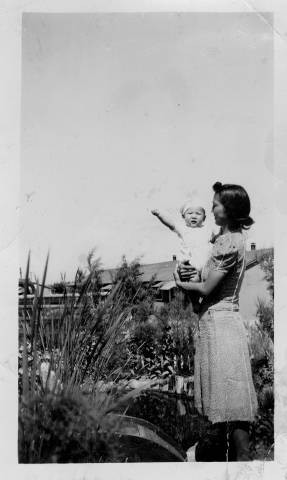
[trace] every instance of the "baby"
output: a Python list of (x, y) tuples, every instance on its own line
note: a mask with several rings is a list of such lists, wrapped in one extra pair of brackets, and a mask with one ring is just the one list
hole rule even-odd
[[(213, 242), (215, 235), (211, 229), (205, 225), (205, 221), (206, 217), (205, 210), (197, 201), (189, 201), (184, 204), (180, 210), (180, 212), (184, 220), (184, 223), (179, 223), (175, 222), (167, 216), (157, 210), (152, 210), (152, 214), (156, 216), (162, 223), (176, 233), (180, 240), (179, 247), (179, 252), (178, 259), (179, 263), (187, 264), (192, 266), (197, 270), (200, 275), (203, 268), (208, 258), (211, 248), (211, 242)], [(192, 298), (191, 300), (195, 310), (198, 302), (198, 298)], [(185, 303), (189, 303), (187, 301), (185, 297)]]
[(175, 222), (165, 215), (157, 210), (152, 210), (152, 214), (158, 217), (162, 223), (176, 233), (180, 240), (178, 260), (181, 263), (192, 265), (200, 273), (206, 261), (211, 248), (210, 242), (213, 242), (214, 233), (205, 224), (206, 215), (203, 207), (194, 202), (190, 201), (184, 204), (180, 211), (185, 223), (183, 224)]

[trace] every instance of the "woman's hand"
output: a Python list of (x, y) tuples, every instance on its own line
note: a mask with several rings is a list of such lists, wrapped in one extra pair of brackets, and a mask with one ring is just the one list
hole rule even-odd
[(175, 282), (178, 287), (181, 287), (181, 283), (182, 283), (179, 276), (177, 269), (174, 272), (174, 278)]
[(177, 286), (184, 289), (191, 290), (192, 290), (192, 283), (199, 282), (200, 280), (200, 278), (198, 272), (192, 266), (190, 270), (189, 268), (189, 275), (188, 273), (189, 280), (187, 281), (181, 281), (178, 269), (175, 270), (174, 275), (174, 279)]
[(183, 282), (190, 281), (199, 281), (199, 277), (198, 272), (194, 267), (189, 264), (184, 263), (180, 263), (178, 267), (178, 273), (181, 281), (182, 280)]

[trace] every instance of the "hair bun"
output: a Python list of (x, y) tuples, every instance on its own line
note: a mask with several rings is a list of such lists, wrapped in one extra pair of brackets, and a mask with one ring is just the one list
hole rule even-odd
[(223, 186), (221, 182), (217, 182), (213, 185), (213, 189), (215, 193), (219, 193), (222, 189)]
[(244, 219), (243, 225), (247, 227), (249, 227), (255, 223), (253, 219), (249, 216), (248, 217)]
[(253, 219), (249, 216), (244, 216), (246, 217), (241, 217), (237, 219), (237, 220), (240, 224), (242, 228), (248, 229), (249, 227), (255, 223)]

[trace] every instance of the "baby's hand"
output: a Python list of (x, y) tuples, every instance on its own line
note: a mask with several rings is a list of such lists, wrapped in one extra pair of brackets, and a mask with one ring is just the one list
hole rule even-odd
[(158, 211), (160, 210), (155, 209), (151, 210), (151, 213), (156, 216), (159, 216), (160, 212)]

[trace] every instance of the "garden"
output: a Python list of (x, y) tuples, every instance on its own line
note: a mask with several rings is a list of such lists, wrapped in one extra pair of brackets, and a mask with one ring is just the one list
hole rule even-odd
[[(184, 308), (179, 294), (168, 304), (155, 309), (153, 281), (144, 285), (140, 279), (140, 264), (136, 261), (129, 264), (124, 257), (117, 272), (111, 292), (103, 299), (100, 294), (101, 284), (101, 264), (92, 251), (87, 258), (86, 271), (78, 271), (74, 280), (71, 293), (67, 294), (64, 278), (55, 287), (62, 293), (59, 307), (51, 309), (44, 305), (44, 291), (49, 261), (47, 257), (42, 279), (37, 283), (32, 302), (29, 294), (30, 276), (30, 258), (28, 258), (24, 282), (23, 297), (19, 306), (19, 416), (18, 454), (20, 463), (70, 463), (164, 461), (185, 461), (189, 459), (187, 452), (200, 440), (202, 446), (198, 454), (198, 461), (224, 460), (225, 437), (211, 433), (209, 423), (197, 414), (193, 404), (193, 375), (194, 339), (198, 326), (198, 319), (188, 306)], [(274, 415), (273, 379), (274, 375), (273, 343), (274, 339), (274, 274), (273, 251), (258, 259), (269, 286), (270, 298), (268, 302), (257, 299), (257, 323), (246, 326), (248, 334), (253, 376), (259, 403), (259, 410), (250, 434), (250, 446), (253, 460), (272, 460), (274, 445), (273, 419)]]

